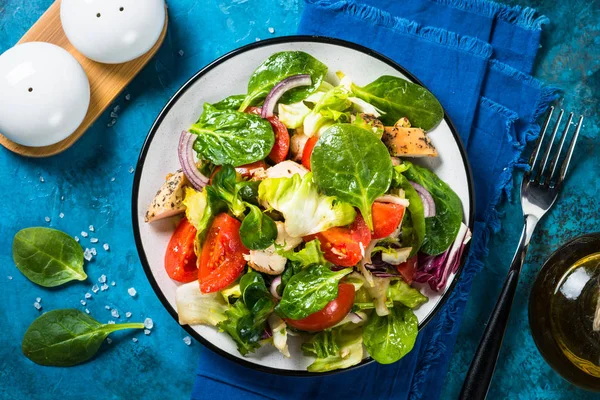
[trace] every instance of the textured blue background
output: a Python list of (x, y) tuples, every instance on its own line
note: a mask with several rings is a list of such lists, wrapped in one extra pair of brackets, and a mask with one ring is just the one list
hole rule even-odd
[[(0, 209), (0, 322), (0, 398), (19, 399), (144, 398), (149, 399), (172, 399), (189, 398), (197, 362), (204, 350), (197, 342), (188, 347), (182, 340), (186, 334), (162, 307), (145, 278), (134, 246), (130, 214), (130, 196), (133, 177), (130, 173), (149, 128), (161, 108), (182, 83), (200, 68), (226, 52), (256, 39), (295, 33), (302, 7), (300, 0), (245, 0), (221, 1), (169, 0), (170, 27), (166, 41), (159, 53), (113, 105), (120, 105), (116, 125), (108, 127), (112, 117), (106, 112), (77, 144), (61, 155), (45, 160), (24, 159), (0, 148), (0, 191), (4, 200)], [(535, 75), (566, 90), (566, 107), (585, 114), (587, 118), (573, 173), (566, 187), (566, 193), (539, 227), (531, 248), (490, 396), (491, 399), (530, 399), (593, 398), (590, 394), (572, 387), (547, 366), (535, 348), (528, 328), (526, 307), (528, 294), (536, 272), (543, 261), (559, 244), (578, 234), (600, 230), (598, 194), (600, 103), (600, 1), (575, 0), (557, 4), (552, 0), (526, 0), (518, 3), (536, 7), (554, 22), (546, 30)], [(79, 302), (102, 273), (117, 284), (108, 291), (96, 293), (86, 306), (97, 319), (104, 322), (112, 319), (104, 305), (119, 309), (123, 321), (126, 310), (133, 313), (131, 320), (153, 319), (156, 325), (149, 337), (138, 331), (114, 335), (112, 345), (103, 345), (102, 351), (93, 362), (69, 369), (38, 367), (20, 354), (20, 343), (27, 326), (39, 313), (33, 306), (36, 297), (42, 297), (43, 310), (71, 307), (85, 309)], [(52, 290), (44, 289), (30, 283), (14, 267), (10, 251), (13, 236), (19, 229), (30, 226), (52, 226), (78, 236), (91, 224), (95, 226), (100, 243), (94, 245), (82, 238), (83, 247), (97, 247), (99, 256), (85, 267), (90, 280)], [(446, 382), (443, 398), (455, 398), (502, 281), (520, 230), (520, 207), (515, 195), (507, 205), (504, 229), (492, 239), (490, 255), (484, 271), (476, 278)], [(0, 53), (12, 46), (51, 4), (52, 0), (0, 0)], [(127, 293), (128, 287), (135, 287), (139, 295), (132, 299)], [(111, 252), (105, 252), (100, 246), (105, 242), (110, 244)]]

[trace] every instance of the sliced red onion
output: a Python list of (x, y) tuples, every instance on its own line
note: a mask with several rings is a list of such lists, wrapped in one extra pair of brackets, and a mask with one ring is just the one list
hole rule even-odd
[(210, 179), (201, 174), (196, 165), (193, 146), (196, 137), (197, 136), (186, 131), (183, 131), (180, 138), (178, 149), (178, 157), (184, 173), (194, 188), (201, 191), (208, 183)]
[(348, 318), (350, 321), (351, 322), (355, 324), (361, 323), (363, 320), (363, 319), (359, 314), (352, 312), (348, 314)]
[(414, 182), (410, 181), (410, 183), (418, 193), (423, 203), (425, 217), (432, 217), (436, 215), (436, 209), (434, 200), (430, 193), (422, 186)]
[(280, 275), (273, 279), (273, 280), (271, 283), (270, 288), (270, 292), (276, 299), (280, 300), (281, 298), (277, 291), (278, 286), (281, 284), (281, 275)]
[(391, 195), (384, 195), (375, 199), (375, 202), (387, 203), (391, 203), (401, 205), (405, 207), (409, 207), (409, 202), (407, 199), (401, 198), (397, 196)]
[(300, 74), (298, 75), (294, 75), (284, 79), (277, 84), (270, 92), (267, 96), (263, 104), (261, 118), (273, 117), (273, 112), (277, 103), (284, 93), (292, 89), (303, 86), (309, 86), (313, 83), (309, 74)]
[(399, 274), (395, 274), (388, 272), (380, 272), (374, 271), (376, 272), (372, 272), (372, 275), (379, 278), (396, 278), (400, 276)]

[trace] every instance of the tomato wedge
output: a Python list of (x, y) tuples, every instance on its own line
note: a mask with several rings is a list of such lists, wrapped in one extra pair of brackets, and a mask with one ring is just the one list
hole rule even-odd
[(242, 243), (239, 234), (241, 222), (225, 213), (216, 216), (207, 234), (201, 253), (198, 278), (200, 282), (200, 288), (202, 293), (210, 293), (218, 291), (226, 287), (236, 280), (242, 274), (246, 262), (243, 255), (250, 252)]
[(179, 282), (191, 282), (197, 279), (198, 274), (198, 270), (196, 265), (197, 259), (194, 249), (194, 243), (197, 230), (186, 218), (183, 218), (178, 225), (170, 240), (166, 250), (164, 262), (166, 271), (170, 278)]
[(302, 164), (309, 170), (311, 170), (310, 161), (311, 156), (314, 148), (318, 140), (318, 136), (311, 136), (307, 141), (304, 147), (304, 148), (302, 156)]
[(354, 284), (341, 283), (338, 287), (338, 296), (327, 304), (323, 309), (304, 318), (299, 320), (284, 319), (289, 325), (297, 329), (310, 332), (317, 332), (332, 327), (344, 319), (344, 318), (351, 310), (354, 302), (355, 294)]
[(365, 250), (371, 240), (371, 233), (362, 216), (358, 213), (355, 220), (351, 225), (344, 227), (334, 227), (322, 232), (304, 237), (304, 241), (308, 242), (316, 238), (321, 242), (321, 249), (324, 253), (325, 259), (339, 266), (349, 267), (355, 265), (363, 258)]
[(413, 282), (417, 267), (418, 263), (418, 256), (416, 255), (407, 260), (407, 261), (396, 266), (397, 271), (401, 274), (405, 281), (410, 284)]
[(267, 164), (262, 160), (260, 160), (255, 162), (237, 167), (234, 169), (242, 176), (248, 178), (248, 177), (252, 177), (255, 171), (260, 168), (267, 169)]
[[(267, 118), (271, 125), (275, 136), (275, 143), (268, 157), (270, 159), (276, 164), (284, 161), (287, 157), (290, 147), (290, 137), (287, 128), (275, 115), (271, 117)], [(258, 107), (251, 106), (251, 107), (246, 108), (245, 112), (250, 114), (261, 115), (262, 109)]]
[(397, 229), (401, 222), (405, 211), (405, 207), (398, 204), (390, 203), (374, 202), (372, 208), (373, 228), (372, 239), (381, 239), (389, 236)]

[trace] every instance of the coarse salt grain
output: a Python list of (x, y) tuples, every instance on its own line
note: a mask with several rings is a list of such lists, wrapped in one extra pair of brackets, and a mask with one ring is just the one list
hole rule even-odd
[(86, 301), (84, 300), (80, 300), (81, 305), (85, 306), (86, 305)]
[(101, 291), (104, 291), (109, 289), (109, 286), (105, 283), (100, 286)]
[(103, 246), (103, 247), (105, 251), (109, 251), (110, 249), (110, 247), (106, 242)]
[(184, 51), (183, 50), (179, 50), (178, 52), (179, 56), (183, 56), (184, 55)]
[(78, 241), (80, 240), (78, 236), (75, 236), (74, 239), (76, 242), (80, 242)]
[(96, 256), (97, 255), (97, 251), (96, 248), (91, 248), (90, 251), (93, 256)]
[(61, 196), (60, 200), (63, 201), (64, 200), (64, 196)]
[(139, 342), (138, 341), (138, 339), (136, 338), (132, 338), (132, 341), (135, 343)]
[(89, 308), (88, 310), (86, 307), (85, 312), (88, 314), (90, 314)]
[(117, 309), (112, 309), (111, 311), (111, 315), (115, 318), (120, 318), (120, 317), (119, 313)]
[(105, 304), (105, 309), (108, 310), (112, 309), (111, 308), (110, 306), (106, 305)]
[(89, 262), (92, 258), (92, 254), (90, 249), (88, 248), (86, 248), (84, 252), (84, 256), (85, 260)]
[(62, 218), (60, 219), (64, 218), (64, 213), (61, 212), (59, 215), (59, 218)]
[(47, 216), (44, 218), (46, 222), (50, 222), (51, 221), (50, 217)]
[(90, 238), (90, 243), (98, 243), (99, 239), (97, 238)]
[(130, 174), (134, 172), (134, 169), (131, 165), (128, 170), (128, 171)]
[(39, 304), (41, 303), (35, 302), (34, 301), (33, 305), (37, 310), (41, 310), (42, 306)]
[(261, 39), (257, 37), (255, 39), (256, 42), (259, 42)]
[(130, 318), (132, 315), (132, 313), (130, 312), (126, 312), (125, 314), (126, 318)]
[(115, 324), (115, 321), (114, 320), (110, 320), (106, 323), (111, 324)]
[(128, 289), (128, 294), (132, 297), (136, 296), (137, 292), (136, 292), (135, 288), (132, 287)]
[(39, 297), (37, 297), (36, 300), (36, 302), (41, 303), (42, 299)]
[(151, 334), (151, 330), (147, 329), (144, 330), (145, 335), (149, 335)]
[(88, 237), (88, 233), (84, 231), (83, 232), (82, 230), (81, 235), (83, 238), (87, 238)]
[(91, 290), (95, 293), (97, 293), (99, 290), (99, 288), (97, 284), (95, 284), (93, 285)]
[(108, 342), (106, 343), (110, 345), (112, 343), (112, 339), (108, 337), (107, 337), (106, 341)]
[(103, 274), (98, 278), (98, 282), (101, 283), (105, 283), (107, 279), (106, 277), (107, 276)]
[(40, 175), (39, 180), (42, 184), (43, 182), (44, 184), (45, 180), (43, 176), (41, 176)]
[(113, 112), (111, 112), (110, 115), (111, 118), (115, 118), (115, 119), (119, 117), (117, 113)]
[(113, 177), (109, 180), (112, 182), (113, 182), (117, 179), (114, 177)]
[(128, 95), (125, 95), (125, 100), (129, 101), (131, 99), (131, 95), (130, 94), (126, 94)]
[(7, 276), (8, 280), (12, 280), (14, 278), (11, 276)]
[(273, 34), (275, 31), (276, 30), (272, 27), (269, 27), (268, 29), (269, 33)]
[(89, 228), (88, 228), (90, 232), (94, 232), (95, 230), (94, 226), (93, 225), (89, 225)]
[(92, 297), (92, 296), (89, 292), (87, 293), (83, 296), (87, 299), (91, 299)]
[(116, 286), (116, 282), (114, 281), (112, 281), (111, 284), (111, 286)]
[(188, 346), (192, 345), (191, 344), (191, 338), (188, 336), (187, 336), (183, 338), (183, 342)]
[(148, 329), (152, 329), (153, 327), (153, 322), (151, 318), (146, 318), (143, 323), (145, 328)]

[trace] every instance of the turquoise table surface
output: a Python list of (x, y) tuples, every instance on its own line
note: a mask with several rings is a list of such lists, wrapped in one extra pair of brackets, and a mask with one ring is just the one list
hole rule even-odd
[[(198, 361), (207, 350), (194, 341), (190, 346), (184, 344), (185, 331), (168, 315), (153, 292), (140, 265), (132, 233), (130, 203), (133, 174), (140, 148), (154, 119), (171, 95), (195, 72), (214, 59), (235, 48), (268, 37), (294, 34), (302, 11), (301, 0), (169, 0), (170, 27), (164, 45), (152, 61), (76, 145), (62, 154), (48, 159), (25, 159), (0, 148), (0, 192), (3, 198), (0, 215), (0, 399), (188, 399)], [(600, 230), (598, 190), (600, 105), (600, 1), (573, 0), (560, 3), (550, 0), (526, 0), (518, 4), (534, 6), (553, 21), (546, 29), (535, 76), (565, 89), (565, 106), (587, 117), (571, 175), (562, 198), (539, 227), (531, 246), (489, 399), (593, 399), (593, 395), (575, 388), (554, 373), (541, 358), (530, 336), (526, 308), (530, 286), (543, 260), (561, 243), (579, 234)], [(124, 313), (131, 312), (131, 322), (152, 318), (155, 326), (148, 337), (142, 332), (125, 332), (113, 335), (113, 343), (104, 344), (95, 360), (73, 368), (38, 367), (21, 354), (20, 343), (29, 324), (41, 313), (32, 306), (38, 296), (44, 311), (60, 308), (88, 309), (101, 323), (116, 319), (106, 307), (120, 311), (118, 321), (127, 320)], [(444, 388), (443, 398), (455, 399), (509, 263), (521, 226), (519, 200), (514, 193), (502, 208), (505, 212), (504, 227), (492, 240), (486, 267), (476, 278)], [(12, 238), (17, 231), (28, 226), (50, 226), (80, 237), (83, 247), (96, 247), (98, 254), (86, 267), (89, 279), (56, 289), (44, 289), (29, 282), (14, 266), (11, 254)], [(0, 53), (11, 47), (51, 4), (52, 0), (0, 0)], [(93, 294), (91, 288), (102, 274), (106, 275), (110, 289)], [(80, 234), (92, 224), (95, 231), (85, 238)], [(80, 303), (87, 291), (93, 295), (84, 306)], [(126, 289), (134, 287), (138, 294), (131, 298)], [(110, 244), (110, 252), (102, 248), (104, 242)], [(89, 242), (92, 237), (100, 239), (96, 244)]]

